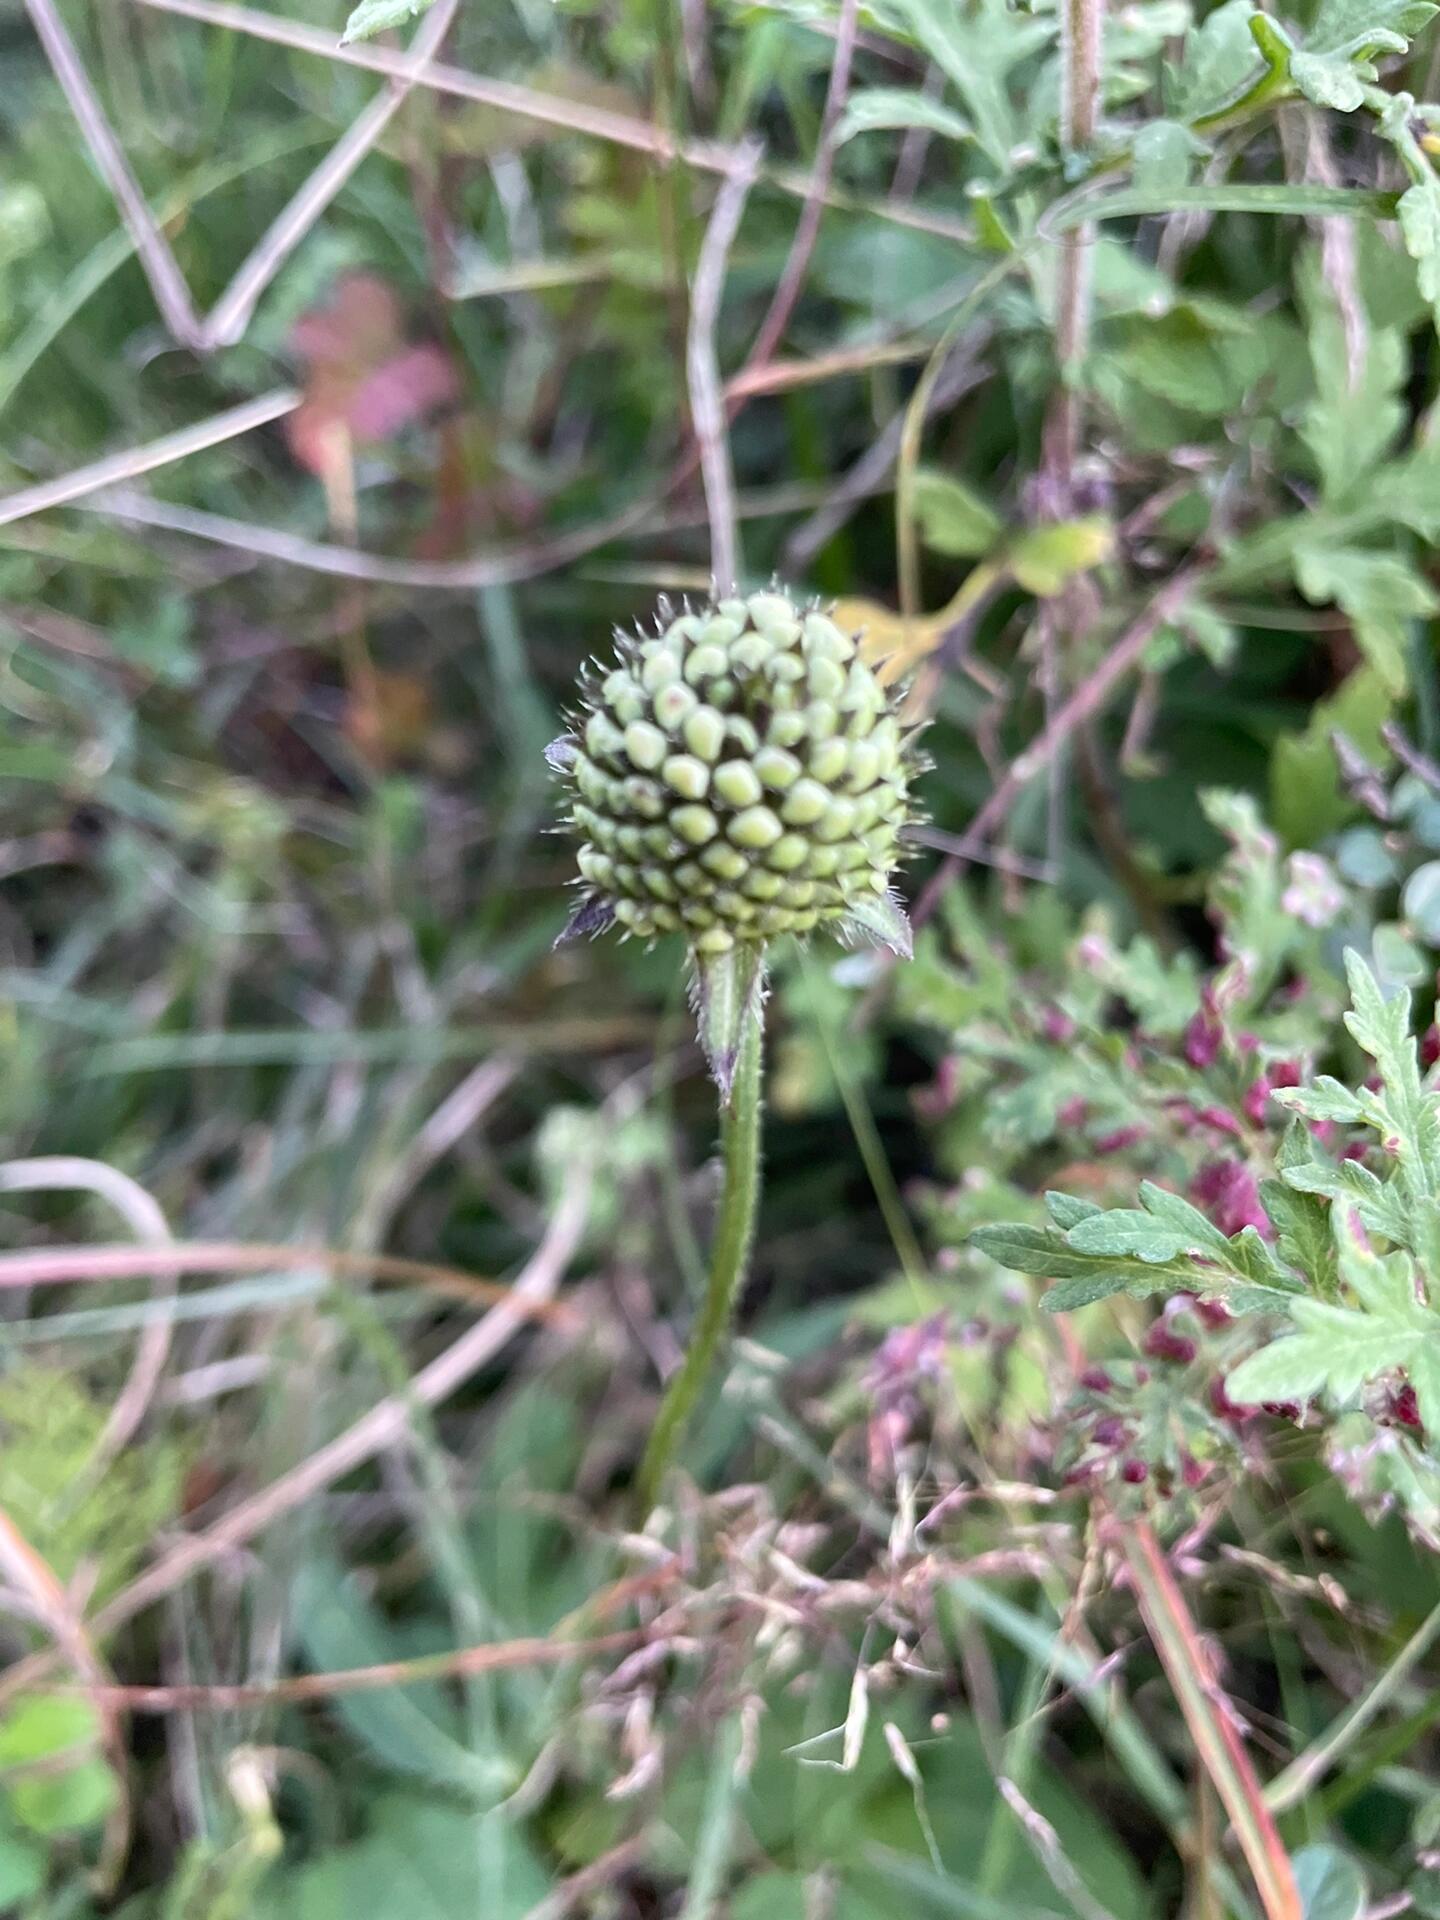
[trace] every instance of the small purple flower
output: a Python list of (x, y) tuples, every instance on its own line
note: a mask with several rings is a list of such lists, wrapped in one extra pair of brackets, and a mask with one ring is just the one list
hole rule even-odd
[(1162, 1321), (1157, 1322), (1148, 1330), (1143, 1343), (1143, 1350), (1149, 1357), (1187, 1366), (1196, 1358), (1197, 1344), (1192, 1338), (1175, 1333)]
[(1280, 1060), (1269, 1065), (1252, 1084), (1245, 1095), (1244, 1108), (1247, 1115), (1256, 1125), (1264, 1124), (1267, 1117), (1271, 1093), (1278, 1088), (1299, 1086), (1301, 1077), (1299, 1063), (1292, 1060)]
[(1122, 1152), (1145, 1138), (1145, 1129), (1138, 1125), (1125, 1126), (1097, 1138), (1093, 1144), (1095, 1153), (1104, 1155)]
[(1209, 1161), (1200, 1170), (1191, 1184), (1190, 1197), (1198, 1205), (1208, 1210), (1216, 1225), (1228, 1236), (1233, 1236), (1249, 1225), (1266, 1238), (1273, 1238), (1273, 1230), (1261, 1202), (1255, 1178), (1244, 1164), (1234, 1158)]
[(1203, 1070), (1212, 1064), (1220, 1051), (1224, 1039), (1223, 1029), (1206, 998), (1207, 1002), (1192, 1018), (1185, 1031), (1183, 1049), (1186, 1060), (1194, 1068)]

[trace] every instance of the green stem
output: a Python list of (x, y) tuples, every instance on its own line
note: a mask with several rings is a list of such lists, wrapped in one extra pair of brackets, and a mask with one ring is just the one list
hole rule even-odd
[(723, 1109), (721, 1137), (724, 1171), (724, 1184), (705, 1295), (685, 1359), (665, 1391), (640, 1469), (639, 1484), (643, 1508), (648, 1512), (653, 1507), (679, 1441), (710, 1378), (727, 1334), (748, 1264), (759, 1194), (763, 1019), (758, 1010), (746, 1019), (729, 1104)]

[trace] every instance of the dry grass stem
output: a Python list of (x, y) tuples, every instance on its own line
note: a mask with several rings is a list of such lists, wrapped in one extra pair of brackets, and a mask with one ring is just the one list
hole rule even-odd
[[(551, 1303), (564, 1272), (578, 1248), (589, 1205), (591, 1174), (586, 1166), (577, 1164), (540, 1244), (504, 1299), (417, 1373), (405, 1391), (386, 1396), (346, 1430), (274, 1482), (241, 1501), (211, 1527), (180, 1542), (100, 1608), (87, 1627), (92, 1637), (108, 1634), (183, 1585), (199, 1571), (248, 1542), (280, 1518), (408, 1435), (415, 1410), (440, 1404), (496, 1357), (523, 1326)], [(11, 1698), (55, 1668), (55, 1654), (32, 1655), (13, 1666), (0, 1680), (0, 1700)]]
[(59, 477), (0, 498), (0, 527), (13, 523), (172, 464), (204, 450), (253, 431), (293, 412), (300, 405), (300, 395), (291, 388), (276, 390), (150, 442), (103, 459)]
[(731, 457), (716, 341), (716, 333), (729, 253), (760, 163), (761, 149), (758, 144), (742, 148), (717, 194), (698, 257), (691, 293), (686, 362), (692, 420), (700, 457), (711, 539), (711, 567), (718, 594), (733, 592), (739, 581), (740, 559)]
[[(46, 1156), (0, 1164), (0, 1192), (75, 1190), (92, 1192), (119, 1212), (143, 1246), (159, 1249), (173, 1245), (173, 1236), (161, 1207), (145, 1189), (125, 1174), (102, 1163), (75, 1156)], [(162, 1312), (149, 1319), (141, 1332), (131, 1369), (102, 1432), (90, 1470), (95, 1472), (122, 1450), (135, 1435), (158, 1386), (169, 1353), (171, 1325)], [(153, 1274), (153, 1300), (162, 1301), (174, 1292), (175, 1271), (157, 1267)]]

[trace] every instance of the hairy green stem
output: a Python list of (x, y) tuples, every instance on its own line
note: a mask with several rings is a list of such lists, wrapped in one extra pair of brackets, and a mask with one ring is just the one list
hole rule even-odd
[(730, 1100), (722, 1113), (723, 1189), (704, 1300), (684, 1361), (665, 1391), (641, 1466), (639, 1480), (642, 1505), (647, 1512), (654, 1504), (680, 1439), (713, 1372), (723, 1346), (747, 1268), (754, 1229), (760, 1182), (760, 1156), (763, 1018), (758, 1008), (745, 1022)]

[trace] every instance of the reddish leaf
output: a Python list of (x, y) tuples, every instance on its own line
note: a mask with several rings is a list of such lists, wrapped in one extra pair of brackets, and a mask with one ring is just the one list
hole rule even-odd
[(337, 443), (380, 444), (454, 399), (459, 387), (454, 367), (443, 347), (432, 343), (409, 343), (404, 339), (402, 307), (393, 288), (373, 274), (351, 274), (336, 282), (327, 302), (304, 315), (293, 330), (291, 346), (306, 368), (305, 400), (287, 422), (288, 439), (297, 460), (311, 472), (324, 473), (333, 463)]

